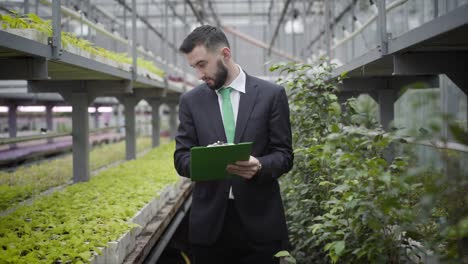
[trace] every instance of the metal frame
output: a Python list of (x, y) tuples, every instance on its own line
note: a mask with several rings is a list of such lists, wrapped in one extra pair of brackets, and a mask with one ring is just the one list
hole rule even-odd
[[(165, 94), (169, 91), (173, 94), (181, 93), (181, 89), (168, 85), (167, 81), (153, 80), (137, 75), (136, 54), (136, 42), (133, 42), (133, 72), (127, 72), (100, 62), (70, 53), (61, 49), (61, 39), (60, 20), (61, 9), (60, 0), (53, 0), (53, 36), (47, 45), (2, 31), (0, 31), (0, 50), (5, 51), (3, 57), (0, 61), (0, 67), (8, 70), (2, 71), (0, 79), (23, 79), (28, 80), (28, 92), (35, 92), (59, 93), (68, 102), (72, 105), (73, 141), (73, 178), (74, 182), (88, 181), (90, 176), (89, 165), (89, 147), (88, 140), (89, 136), (88, 107), (97, 96), (128, 94), (136, 91), (135, 87), (139, 87)], [(134, 159), (136, 155), (135, 121), (133, 111), (137, 101), (134, 96), (123, 97), (126, 108), (126, 159)], [(16, 137), (16, 107), (11, 107), (9, 111), (10, 137)], [(133, 36), (136, 37), (136, 14), (133, 13)]]
[(178, 211), (171, 222), (171, 223), (161, 238), (155, 246), (152, 252), (148, 255), (146, 259), (143, 263), (147, 264), (148, 263), (157, 263), (157, 261), (163, 252), (165, 248), (170, 241), (171, 238), (176, 231), (179, 225), (182, 221), (185, 216), (188, 212), (191, 206), (192, 202), (192, 198), (190, 195)]
[[(8, 57), (0, 59), (0, 68), (8, 69), (11, 65), (12, 60), (16, 60), (18, 67), (23, 66), (27, 67), (28, 71), (34, 74), (30, 79), (50, 79), (47, 77), (56, 78), (77, 80), (88, 79), (97, 80), (101, 79), (104, 80), (115, 79), (132, 80), (132, 73), (111, 66), (97, 61), (93, 60), (65, 51), (62, 52), (59, 60), (54, 61), (53, 51), (51, 47), (37, 42), (38, 41), (31, 40), (6, 32), (0, 30), (0, 46), (11, 50), (16, 55), (14, 59)], [(135, 87), (142, 87), (165, 88), (166, 86), (163, 81), (153, 80), (137, 74)], [(71, 73), (68, 78), (64, 72), (67, 68)], [(181, 92), (180, 89), (170, 86), (170, 90), (174, 88), (174, 92)], [(62, 70), (56, 73), (52, 70), (58, 67)], [(48, 66), (43, 66), (45, 61)], [(27, 74), (27, 72), (16, 74)], [(0, 79), (3, 79), (1, 73)]]
[[(428, 52), (408, 53), (394, 56), (394, 75), (412, 75), (435, 74), (446, 74), (467, 96), (468, 94), (468, 79), (466, 76), (466, 72), (468, 57), (468, 50), (463, 52), (456, 52), (452, 51), (444, 52)], [(431, 58), (429, 63), (427, 58)]]
[[(467, 4), (434, 19), (396, 38), (389, 40), (388, 47), (389, 54), (400, 52), (405, 52), (409, 49), (417, 48), (421, 49), (426, 44), (430, 44), (431, 39), (440, 36), (444, 38), (443, 34), (468, 26), (468, 4)], [(438, 46), (438, 49), (453, 49), (450, 47)]]
[(0, 73), (0, 80), (26, 80), (24, 79), (35, 80), (48, 79), (48, 64), (46, 59), (39, 57), (28, 57), (24, 58), (10, 58), (0, 59), (0, 65), (8, 65), (8, 67), (3, 67)]
[(58, 93), (63, 94), (80, 92), (81, 93), (86, 93), (94, 97), (125, 93), (129, 93), (132, 91), (131, 82), (127, 80), (122, 81), (118, 80), (79, 80), (73, 81), (67, 80), (63, 81), (57, 80), (50, 80), (45, 81), (28, 81), (28, 91), (38, 93), (42, 92), (49, 93)]
[(51, 40), (49, 40), (49, 43), (52, 47), (52, 57), (55, 61), (56, 60), (60, 59), (62, 53), (61, 40), (61, 9), (60, 11), (61, 5), (61, 1), (59, 0), (53, 0), (52, 7), (52, 24), (53, 34)]
[[(413, 51), (432, 51), (427, 46), (434, 42), (435, 46), (438, 42), (439, 38), (444, 38), (444, 35), (451, 33), (460, 34), (458, 31), (462, 28), (468, 28), (468, 5), (466, 5), (456, 9), (402, 35), (396, 38), (388, 40), (388, 55)], [(333, 74), (334, 78), (344, 72), (349, 72), (353, 75), (366, 76), (373, 76), (365, 69), (371, 64), (378, 65), (384, 63), (388, 63), (390, 59), (382, 53), (379, 47), (369, 51), (365, 54), (334, 70)], [(438, 46), (434, 51), (440, 51), (446, 49), (450, 50), (454, 49), (450, 47)], [(381, 75), (390, 75), (394, 72), (389, 72)], [(393, 62), (390, 63), (391, 68), (393, 71)]]

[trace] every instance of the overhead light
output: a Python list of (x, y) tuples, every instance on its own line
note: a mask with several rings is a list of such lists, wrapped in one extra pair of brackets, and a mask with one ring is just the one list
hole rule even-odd
[(338, 42), (338, 40), (334, 34), (332, 34), (332, 41), (333, 45), (336, 45)]
[(299, 10), (295, 8), (292, 12), (292, 19), (286, 21), (284, 28), (286, 34), (303, 34), (304, 32), (304, 26), (302, 20), (299, 15), (301, 15), (300, 14)]
[(77, 36), (81, 37), (88, 36), (89, 32), (89, 26), (85, 24), (81, 24), (83, 25), (80, 25), (74, 28), (74, 34)]
[[(52, 109), (53, 112), (61, 112), (63, 113), (72, 112), (72, 106), (54, 106)], [(96, 111), (96, 107), (88, 107), (88, 113), (95, 113)], [(99, 107), (99, 109), (102, 108), (104, 108), (102, 111), (107, 111), (107, 109), (106, 108), (103, 107)], [(98, 112), (102, 112), (99, 110), (98, 110)], [(45, 107), (44, 108), (45, 110)]]
[(292, 20), (288, 20), (285, 24), (284, 29), (286, 34), (303, 34), (304, 32), (304, 26), (301, 19), (294, 19)]
[(348, 32), (345, 26), (343, 26), (342, 29), (345, 37), (349, 37), (351, 35), (349, 31)]
[(373, 0), (369, 0), (370, 4), (370, 7), (373, 12), (377, 14), (378, 13), (378, 9), (376, 5)]
[(45, 106), (19, 106), (18, 109), (19, 112), (44, 112), (46, 110)]
[(52, 109), (53, 112), (72, 112), (72, 107), (70, 106), (54, 106)]
[(101, 106), (103, 107), (98, 107), (98, 112), (101, 113), (108, 113), (113, 112), (113, 108), (108, 106)]
[(4, 113), (8, 112), (9, 108), (5, 106), (0, 106), (0, 113)]

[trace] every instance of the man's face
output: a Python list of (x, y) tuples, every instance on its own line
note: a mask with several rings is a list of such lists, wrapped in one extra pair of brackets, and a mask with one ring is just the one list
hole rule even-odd
[(196, 70), (198, 78), (206, 83), (210, 89), (214, 90), (218, 89), (224, 85), (228, 75), (228, 71), (222, 60), (223, 58), (221, 54), (221, 51), (217, 52), (208, 51), (203, 45), (198, 45), (189, 53), (185, 55), (191, 67), (192, 67)]

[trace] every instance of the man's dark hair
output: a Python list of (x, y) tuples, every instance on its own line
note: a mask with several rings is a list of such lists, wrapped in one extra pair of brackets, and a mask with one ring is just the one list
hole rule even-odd
[(229, 47), (229, 43), (225, 35), (222, 30), (216, 27), (208, 25), (204, 25), (197, 28), (190, 33), (185, 39), (179, 49), (183, 53), (187, 54), (191, 52), (196, 46), (200, 45), (204, 45), (206, 49), (210, 51), (214, 51), (214, 50), (222, 45)]

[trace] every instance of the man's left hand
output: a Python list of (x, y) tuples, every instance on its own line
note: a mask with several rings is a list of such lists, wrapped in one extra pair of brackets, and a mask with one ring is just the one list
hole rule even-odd
[(257, 174), (261, 167), (261, 165), (258, 159), (252, 156), (251, 155), (248, 161), (238, 161), (234, 164), (229, 164), (226, 169), (229, 173), (237, 175), (242, 177), (246, 179), (250, 179)]

